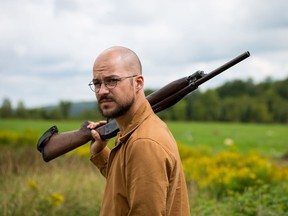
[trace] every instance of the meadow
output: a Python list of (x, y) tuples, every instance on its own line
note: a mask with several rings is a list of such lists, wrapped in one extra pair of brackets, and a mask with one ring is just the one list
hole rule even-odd
[[(288, 145), (287, 125), (265, 124), (257, 124), (182, 122), (167, 122), (178, 144), (187, 181), (192, 215), (288, 215), (288, 166), (287, 159)], [(41, 134), (52, 125), (56, 125), (61, 132), (74, 130), (80, 127), (82, 121), (55, 121), (0, 119), (0, 126), (0, 215), (97, 215), (100, 209), (101, 201), (105, 180), (89, 160), (89, 145), (87, 144), (65, 155), (46, 163), (42, 160), (41, 155), (36, 149), (36, 143)]]

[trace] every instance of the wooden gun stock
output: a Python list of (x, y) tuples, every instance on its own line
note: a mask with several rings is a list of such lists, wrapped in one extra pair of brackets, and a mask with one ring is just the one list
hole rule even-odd
[[(159, 112), (172, 106), (182, 99), (185, 96), (196, 89), (202, 84), (207, 81), (243, 60), (250, 56), (250, 53), (248, 51), (240, 55), (223, 65), (218, 68), (207, 74), (202, 71), (198, 71), (191, 75), (190, 76), (181, 78), (170, 83), (158, 90), (154, 92), (146, 97), (155, 113)], [(37, 148), (42, 154), (43, 160), (47, 162), (68, 152), (88, 142), (93, 139), (89, 129), (87, 128), (88, 122), (84, 122), (81, 126), (79, 130), (72, 131), (63, 133), (58, 133), (58, 130), (56, 126), (54, 126), (47, 130), (40, 138), (37, 144)], [(99, 133), (102, 139), (107, 139), (111, 138), (115, 136), (119, 130), (115, 121), (116, 120), (110, 120), (107, 124), (100, 127), (96, 129)]]

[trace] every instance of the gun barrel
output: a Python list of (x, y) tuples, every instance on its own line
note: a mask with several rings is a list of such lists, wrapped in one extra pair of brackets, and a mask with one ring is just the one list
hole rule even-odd
[(247, 51), (226, 63), (214, 70), (207, 74), (205, 74), (200, 71), (198, 71), (192, 75), (189, 83), (190, 84), (183, 87), (179, 90), (173, 94), (168, 95), (162, 100), (157, 101), (157, 103), (153, 104), (152, 107), (154, 112), (156, 113), (161, 111), (175, 104), (179, 101), (185, 96), (191, 92), (195, 90), (202, 84), (210, 79), (214, 77), (245, 59), (250, 56), (250, 53)]
[(249, 51), (247, 51), (238, 56), (226, 63), (212, 71), (210, 73), (205, 76), (201, 78), (196, 81), (195, 80), (195, 85), (198, 86), (199, 86), (205, 82), (216, 76), (229, 68), (237, 64), (250, 56), (250, 55)]

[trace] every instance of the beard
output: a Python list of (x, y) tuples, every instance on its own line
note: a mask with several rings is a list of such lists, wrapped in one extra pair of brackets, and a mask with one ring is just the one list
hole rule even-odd
[[(123, 102), (119, 102), (113, 98), (112, 97), (104, 96), (101, 98), (100, 99), (98, 105), (98, 107), (102, 116), (106, 118), (116, 118), (121, 116), (125, 114), (131, 107), (134, 102), (134, 97), (127, 101)], [(101, 108), (101, 100), (103, 99), (108, 99), (112, 101), (117, 104), (117, 107), (113, 110), (109, 112), (104, 112), (105, 109), (110, 107), (105, 107), (105, 106)]]

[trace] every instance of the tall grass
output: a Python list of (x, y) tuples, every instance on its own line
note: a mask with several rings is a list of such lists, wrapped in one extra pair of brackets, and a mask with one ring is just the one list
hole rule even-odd
[(0, 191), (0, 202), (1, 208), (0, 215), (92, 215), (96, 215), (99, 213), (105, 180), (99, 173), (96, 167), (91, 164), (88, 158), (68, 156), (56, 159), (51, 163), (44, 163), (40, 154), (30, 147), (26, 147), (21, 149), (13, 149), (6, 147), (2, 147), (0, 157), (0, 179), (1, 184)]
[[(11, 148), (8, 146), (1, 146), (0, 150), (0, 215), (4, 216), (17, 215), (15, 216), (46, 215), (73, 215), (78, 216), (95, 215), (99, 214), (105, 181), (98, 171), (85, 155), (82, 151), (67, 155), (56, 159), (48, 163), (43, 162), (41, 155), (29, 146), (21, 148)], [(255, 215), (262, 216), (271, 215), (284, 216), (288, 210), (288, 185), (287, 181), (274, 184), (267, 182), (260, 187), (243, 187), (244, 191), (230, 190), (226, 190), (225, 195), (218, 196), (219, 186), (215, 187), (213, 183), (208, 187), (201, 187), (201, 178), (199, 183), (188, 178), (187, 185), (189, 193), (191, 212), (191, 216), (207, 216), (214, 215), (218, 216), (243, 215)], [(198, 161), (199, 165), (194, 165), (185, 159), (184, 167), (186, 171), (187, 165), (195, 167), (186, 174), (198, 167), (198, 172), (203, 166), (201, 153), (194, 150), (193, 156), (197, 163), (197, 157), (200, 157)], [(182, 157), (188, 157), (187, 152), (181, 150)], [(210, 179), (209, 174), (206, 173), (203, 179)], [(216, 159), (212, 157), (208, 162), (212, 162)], [(217, 168), (214, 169), (213, 174), (217, 174)], [(231, 165), (236, 161), (231, 161)], [(231, 181), (227, 186), (234, 182)], [(241, 163), (241, 160), (235, 163)], [(232, 168), (231, 171), (236, 172)]]

